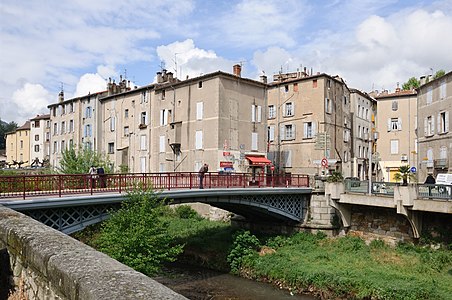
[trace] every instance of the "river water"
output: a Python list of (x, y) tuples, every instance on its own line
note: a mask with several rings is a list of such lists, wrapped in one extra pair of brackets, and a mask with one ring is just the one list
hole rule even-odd
[(249, 280), (228, 274), (202, 268), (178, 264), (180, 265), (172, 265), (164, 269), (164, 274), (153, 278), (166, 286), (192, 300), (280, 300), (289, 300), (313, 300), (317, 298), (307, 295), (291, 295), (289, 291), (285, 290), (281, 290), (269, 284), (262, 283)]

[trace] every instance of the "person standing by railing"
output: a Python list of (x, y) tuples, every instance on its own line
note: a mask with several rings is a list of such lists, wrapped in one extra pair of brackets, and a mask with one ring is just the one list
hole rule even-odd
[[(428, 175), (424, 183), (426, 184), (433, 185), (436, 183), (435, 179), (432, 174), (428, 174)], [(428, 191), (429, 189), (428, 196), (431, 197), (432, 195), (432, 188), (433, 188), (432, 186), (428, 186)]]
[(205, 174), (206, 173), (208, 172), (208, 165), (206, 162), (200, 169), (198, 174), (199, 178), (199, 188), (202, 189), (203, 189), (203, 182)]
[(89, 174), (90, 178), (91, 188), (95, 188), (95, 181), (97, 177), (97, 169), (93, 164), (89, 170)]

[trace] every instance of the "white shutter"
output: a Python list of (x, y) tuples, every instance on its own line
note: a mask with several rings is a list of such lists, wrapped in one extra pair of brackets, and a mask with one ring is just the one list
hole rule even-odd
[(286, 152), (285, 159), (285, 167), (292, 167), (292, 162), (291, 164), (292, 156), (292, 151), (290, 150), (286, 151), (284, 152)]
[(202, 120), (203, 118), (203, 102), (197, 102), (197, 115), (196, 119), (198, 120)]
[(168, 123), (168, 109), (164, 109), (166, 110), (163, 110), (163, 125), (167, 125)]
[(431, 126), (432, 130), (431, 134), (434, 135), (435, 133), (435, 120), (434, 115), (431, 116), (432, 120), (432, 124)]
[(402, 122), (401, 118), (398, 118), (398, 130), (401, 131), (402, 129)]
[(284, 125), (280, 125), (280, 136), (279, 140), (285, 140), (285, 127)]
[(292, 126), (292, 138), (295, 139), (296, 139), (296, 126), (294, 123)]
[(398, 152), (398, 140), (391, 140), (390, 142), (391, 150), (391, 154), (397, 154)]
[(141, 135), (140, 140), (140, 150), (146, 150), (146, 135)]
[(141, 173), (146, 173), (146, 157), (140, 157), (140, 167)]
[(254, 132), (252, 132), (251, 135), (251, 150), (258, 150), (258, 133)]
[(424, 119), (424, 136), (428, 136), (428, 120), (426, 116)]
[(303, 136), (304, 138), (308, 138), (308, 123), (304, 123), (304, 135)]
[(388, 118), (387, 125), (387, 131), (391, 131), (391, 118)]
[(202, 149), (203, 147), (203, 132), (201, 131), (196, 131), (196, 135), (195, 142), (196, 142), (195, 149)]
[(293, 102), (291, 103), (292, 107), (292, 116), (295, 116), (295, 102)]
[(445, 114), (445, 124), (444, 129), (445, 127), (445, 132), (446, 134), (449, 130), (449, 111), (446, 111)]
[(439, 134), (444, 133), (442, 132), (441, 121), (441, 115), (442, 114), (438, 113), (437, 118), (437, 130)]
[(274, 125), (270, 125), (269, 130), (269, 141), (274, 141), (275, 133), (275, 127)]
[(259, 106), (257, 108), (257, 122), (261, 123), (260, 122), (262, 121), (262, 108), (263, 107)]
[(251, 122), (256, 122), (256, 112), (255, 105), (251, 105)]
[(311, 129), (312, 131), (312, 137), (315, 137), (316, 135), (316, 122), (312, 122), (311, 124), (313, 125), (311, 125), (312, 129)]
[(161, 137), (160, 135), (159, 146), (159, 151), (160, 153), (164, 153), (165, 151), (165, 137), (163, 134)]
[(163, 126), (164, 122), (163, 119), (164, 121), (164, 110), (160, 110), (160, 126)]

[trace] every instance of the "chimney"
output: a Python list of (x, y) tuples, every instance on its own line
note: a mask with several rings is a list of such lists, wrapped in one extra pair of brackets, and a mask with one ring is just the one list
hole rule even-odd
[(171, 72), (167, 72), (167, 80), (168, 82), (172, 82), (173, 80), (173, 73)]
[(58, 98), (59, 102), (63, 102), (64, 100), (64, 92), (62, 89), (58, 95)]
[(266, 84), (267, 82), (267, 76), (265, 75), (260, 75), (260, 80), (261, 82)]
[(157, 72), (157, 83), (162, 83), (163, 81), (162, 72)]
[(238, 77), (241, 77), (241, 65), (237, 64), (233, 66), (233, 74)]

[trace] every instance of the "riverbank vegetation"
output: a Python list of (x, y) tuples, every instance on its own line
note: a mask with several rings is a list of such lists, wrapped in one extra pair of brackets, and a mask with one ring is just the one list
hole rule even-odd
[(240, 231), (231, 227), (229, 223), (209, 221), (200, 217), (189, 206), (167, 207), (153, 194), (146, 199), (146, 195), (135, 192), (131, 201), (102, 225), (78, 235), (77, 237), (117, 259), (150, 276), (156, 273), (163, 262), (178, 261), (230, 272), (250, 279), (267, 282), (289, 290), (295, 293), (311, 293), (325, 299), (448, 299), (452, 293), (452, 251), (448, 249), (435, 249), (407, 244), (400, 244), (396, 247), (389, 247), (379, 240), (373, 241), (368, 245), (358, 237), (349, 236), (337, 238), (328, 238), (323, 234), (297, 233), (291, 236), (257, 236), (247, 231)]

